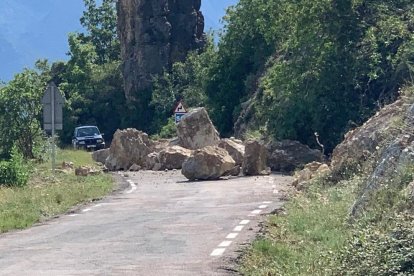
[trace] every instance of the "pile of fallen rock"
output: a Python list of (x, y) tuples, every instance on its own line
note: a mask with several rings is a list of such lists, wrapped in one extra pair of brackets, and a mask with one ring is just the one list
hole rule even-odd
[(55, 172), (65, 174), (69, 174), (73, 173), (77, 176), (82, 176), (84, 177), (89, 176), (98, 175), (104, 172), (106, 172), (106, 168), (101, 164), (97, 164), (97, 166), (83, 166), (75, 167), (74, 163), (72, 162), (63, 161), (61, 165), (57, 168), (56, 167)]
[(292, 141), (272, 142), (267, 142), (255, 140), (242, 141), (234, 138), (226, 139), (221, 139), (218, 132), (211, 121), (205, 108), (198, 108), (185, 115), (177, 126), (177, 139), (152, 141), (147, 134), (135, 129), (118, 130), (114, 135), (110, 148), (94, 152), (92, 156), (95, 161), (104, 164), (109, 171), (128, 171), (151, 170), (155, 171), (166, 170), (182, 170), (182, 174), (189, 180), (211, 180), (218, 179), (224, 176), (255, 175), (266, 175), (271, 173), (271, 168), (275, 168), (288, 171), (311, 161), (321, 161), (323, 158), (319, 151), (312, 150), (307, 147)]
[(329, 166), (329, 165), (322, 163), (314, 161), (306, 165), (305, 166), (303, 170), (297, 171), (294, 175), (294, 180), (292, 184), (297, 190), (303, 190), (309, 186), (311, 180), (316, 178), (325, 176), (332, 172)]

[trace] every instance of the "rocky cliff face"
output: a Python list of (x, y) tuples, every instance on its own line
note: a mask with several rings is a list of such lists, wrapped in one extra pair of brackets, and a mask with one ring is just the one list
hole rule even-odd
[(332, 157), (331, 168), (334, 173), (345, 172), (350, 169), (357, 172), (363, 176), (364, 181), (358, 192), (358, 196), (351, 210), (352, 217), (356, 217), (362, 213), (370, 202), (375, 198), (375, 194), (383, 188), (399, 190), (404, 189), (410, 180), (411, 182), (414, 165), (414, 88), (407, 88), (405, 92), (406, 96), (402, 96), (399, 100), (385, 107), (363, 125), (348, 133), (342, 143), (335, 148)]
[(174, 62), (183, 61), (189, 51), (201, 48), (205, 44), (204, 27), (204, 18), (200, 10), (201, 0), (118, 0), (118, 31), (121, 44), (121, 53), (123, 61), (123, 71), (126, 97), (130, 101), (136, 101), (143, 106), (149, 103), (151, 95), (152, 80), (153, 76), (162, 73), (164, 68), (169, 69)]

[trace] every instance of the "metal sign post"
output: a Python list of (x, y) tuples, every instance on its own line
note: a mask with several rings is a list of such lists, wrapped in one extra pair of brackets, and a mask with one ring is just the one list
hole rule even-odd
[(54, 175), (55, 173), (56, 158), (55, 145), (55, 90), (53, 86), (52, 85), (51, 102), (51, 106), (52, 106), (51, 110), (51, 114), (52, 134), (52, 171)]
[(56, 85), (53, 82), (49, 83), (47, 88), (42, 99), (43, 111), (44, 130), (51, 130), (52, 150), (52, 170), (55, 174), (56, 160), (55, 131), (63, 129), (63, 109), (64, 99), (61, 93)]

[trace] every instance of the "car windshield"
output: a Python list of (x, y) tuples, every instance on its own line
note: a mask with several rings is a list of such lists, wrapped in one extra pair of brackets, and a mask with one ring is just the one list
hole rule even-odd
[(77, 133), (77, 137), (93, 136), (98, 135), (100, 134), (98, 128), (96, 127), (89, 127), (85, 128), (82, 128), (78, 129)]

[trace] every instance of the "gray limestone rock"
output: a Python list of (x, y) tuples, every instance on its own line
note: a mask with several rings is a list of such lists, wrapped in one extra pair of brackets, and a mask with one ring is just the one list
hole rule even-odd
[(153, 82), (153, 76), (163, 73), (165, 69), (170, 70), (173, 63), (184, 60), (190, 51), (201, 49), (205, 45), (204, 18), (200, 10), (201, 0), (119, 0), (117, 4), (118, 24), (118, 33), (121, 45), (122, 68), (124, 78), (126, 98), (130, 101), (134, 101), (142, 107), (146, 107), (151, 98), (151, 90)]
[(225, 149), (223, 149), (216, 146), (209, 146), (202, 149), (196, 150), (184, 163), (182, 169), (182, 173), (187, 179), (192, 180), (213, 180), (218, 179), (223, 176), (229, 174), (235, 167), (235, 162)]
[(106, 160), (105, 164), (108, 169), (112, 171), (117, 170), (128, 170), (131, 166), (135, 164), (142, 167), (146, 165), (146, 159), (149, 153), (153, 152), (153, 145), (146, 133), (139, 131), (135, 129), (128, 129), (124, 130), (117, 130), (113, 138), (109, 151), (109, 155)]
[(270, 168), (267, 167), (267, 151), (265, 147), (263, 142), (252, 140), (250, 140), (245, 143), (245, 153), (243, 161), (242, 170), (243, 174), (250, 176), (261, 175), (265, 175), (270, 174)]
[(194, 150), (209, 146), (217, 145), (220, 141), (219, 134), (211, 121), (205, 108), (198, 108), (193, 110), (189, 113), (184, 116), (181, 121), (177, 126), (177, 132), (179, 140), (180, 145), (185, 148)]

